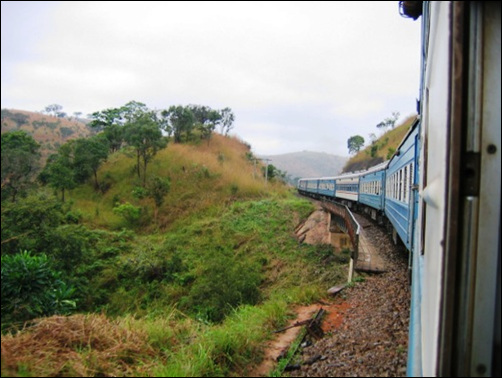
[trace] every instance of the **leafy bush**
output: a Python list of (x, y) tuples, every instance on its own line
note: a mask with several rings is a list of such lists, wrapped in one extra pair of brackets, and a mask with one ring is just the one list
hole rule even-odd
[(136, 225), (140, 218), (141, 214), (141, 208), (137, 207), (133, 205), (128, 202), (124, 203), (126, 204), (121, 204), (113, 208), (113, 212), (123, 217), (129, 226), (133, 226)]
[(47, 254), (56, 259), (58, 266), (66, 272), (72, 272), (75, 267), (88, 261), (90, 257), (90, 252), (93, 242), (93, 238), (92, 231), (90, 231), (81, 225), (67, 224), (69, 225), (62, 225), (56, 228), (50, 230), (50, 236), (47, 241)]
[(140, 186), (135, 186), (132, 191), (131, 193), (134, 198), (139, 199), (143, 199), (147, 197), (148, 193), (147, 189), (144, 188)]
[(48, 257), (44, 254), (33, 256), (28, 250), (14, 255), (6, 255), (1, 257), (1, 310), (2, 328), (12, 322), (22, 322), (36, 317), (57, 314), (67, 314), (76, 308), (76, 304), (73, 298), (74, 289), (61, 280), (61, 273), (54, 270)]
[(65, 211), (63, 204), (55, 198), (39, 195), (41, 196), (31, 196), (21, 200), (16, 203), (3, 203), (1, 211), (1, 223), (2, 255), (9, 253), (16, 253), (20, 250), (29, 250), (34, 252), (41, 251), (47, 251), (47, 247), (46, 243), (52, 230), (62, 224), (63, 224)]
[(188, 302), (192, 309), (196, 312), (201, 320), (212, 322), (219, 322), (235, 308), (242, 304), (256, 304), (260, 298), (260, 293), (259, 286), (261, 282), (261, 276), (257, 266), (236, 257), (225, 251), (211, 252), (206, 261), (205, 268), (201, 276), (196, 279), (191, 289)]

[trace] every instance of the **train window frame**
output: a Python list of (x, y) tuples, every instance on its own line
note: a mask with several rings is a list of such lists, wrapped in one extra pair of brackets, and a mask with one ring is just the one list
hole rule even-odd
[(403, 172), (404, 176), (403, 178), (404, 182), (403, 189), (403, 199), (407, 204), (408, 200), (408, 166), (407, 164), (404, 168)]

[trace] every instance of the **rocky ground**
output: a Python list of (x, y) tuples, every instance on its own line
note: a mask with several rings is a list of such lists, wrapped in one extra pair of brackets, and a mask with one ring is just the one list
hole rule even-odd
[(410, 294), (407, 276), (407, 253), (403, 247), (394, 246), (388, 234), (382, 229), (365, 221), (361, 221), (366, 224), (365, 231), (369, 239), (385, 261), (387, 270), (384, 274), (364, 275), (364, 280), (342, 291), (334, 301), (336, 314), (328, 314), (328, 319), (336, 317), (340, 321), (332, 322), (331, 326), (322, 326), (327, 332), (325, 337), (309, 346), (301, 349), (291, 364), (299, 370), (284, 372), (284, 376), (404, 376), (406, 371)]

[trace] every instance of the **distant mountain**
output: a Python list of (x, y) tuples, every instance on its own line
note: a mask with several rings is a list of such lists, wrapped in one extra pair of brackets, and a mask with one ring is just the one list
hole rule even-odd
[(294, 183), (297, 178), (308, 177), (318, 177), (333, 176), (340, 173), (348, 158), (324, 153), (306, 151), (299, 152), (277, 155), (259, 156), (262, 158), (271, 159), (270, 163), (282, 171), (287, 172), (291, 179), (290, 181)]
[(48, 155), (57, 151), (58, 147), (71, 139), (87, 137), (96, 132), (89, 127), (80, 119), (55, 117), (50, 115), (20, 110), (8, 109), (1, 109), (1, 133), (16, 130), (24, 130), (36, 140), (41, 146), (42, 161), (45, 161)]

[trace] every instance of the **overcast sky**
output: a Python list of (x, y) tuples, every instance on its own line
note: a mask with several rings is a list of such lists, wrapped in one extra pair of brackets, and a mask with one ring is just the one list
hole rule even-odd
[(143, 102), (152, 109), (165, 109), (172, 105), (200, 104), (216, 109), (231, 107), (236, 117), (234, 133), (251, 144), (256, 154), (276, 154), (306, 150), (347, 156), (347, 138), (359, 134), (369, 141), (369, 133), (379, 134), (375, 125), (398, 110), (402, 118), (415, 112), (419, 83), (420, 41), (420, 23), (399, 17), (398, 2), (187, 2), (45, 2), (1, 1), (1, 107), (41, 112), (49, 104), (60, 104), (68, 114), (79, 111), (86, 114), (112, 107), (119, 107), (132, 100)]

